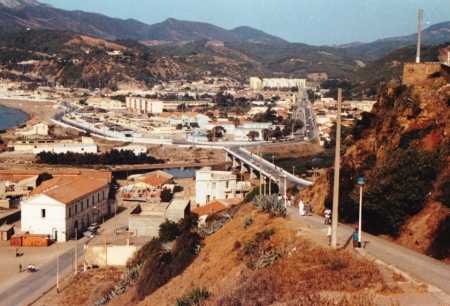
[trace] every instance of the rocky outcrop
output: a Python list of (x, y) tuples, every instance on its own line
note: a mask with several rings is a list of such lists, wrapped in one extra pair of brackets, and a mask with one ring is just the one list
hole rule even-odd
[[(393, 222), (400, 229), (390, 234), (397, 242), (421, 252), (431, 254), (442, 259), (450, 258), (449, 245), (448, 237), (450, 209), (445, 189), (450, 178), (449, 154), (450, 142), (450, 86), (447, 68), (443, 66), (441, 71), (433, 74), (428, 78), (409, 87), (397, 84), (389, 84), (380, 94), (371, 114), (366, 114), (365, 119), (357, 123), (349, 139), (350, 143), (342, 157), (340, 200), (340, 212), (342, 220), (351, 223), (357, 219), (357, 202), (358, 188), (355, 181), (358, 176), (362, 175), (367, 178), (368, 202), (372, 201), (369, 216), (374, 220), (368, 220), (367, 228), (373, 230), (373, 224), (379, 222), (380, 227), (387, 224), (383, 219), (377, 220), (380, 216), (391, 217), (390, 213), (400, 215), (401, 222)], [(329, 169), (312, 187), (302, 192), (303, 198), (314, 206), (315, 212), (321, 212), (325, 206), (330, 206), (332, 199), (332, 181), (333, 169)], [(427, 183), (414, 190), (408, 190), (409, 181), (413, 187), (415, 177), (405, 177), (405, 190), (401, 191), (395, 188), (383, 188), (383, 184), (390, 181), (398, 182), (390, 176), (400, 177), (403, 173), (388, 173), (389, 168), (402, 172), (409, 173), (405, 167), (416, 173)], [(417, 199), (422, 199), (420, 203), (412, 203), (413, 207), (405, 212), (401, 211), (401, 202), (404, 197), (401, 193), (417, 193)], [(397, 166), (402, 162), (399, 157), (414, 161), (417, 157), (417, 163), (395, 168), (393, 162)], [(378, 208), (389, 211), (378, 212), (374, 198), (381, 200)], [(375, 233), (384, 233), (389, 231), (375, 229)], [(424, 172), (429, 171), (425, 174), (421, 173), (423, 166)], [(380, 192), (386, 193), (380, 196)]]

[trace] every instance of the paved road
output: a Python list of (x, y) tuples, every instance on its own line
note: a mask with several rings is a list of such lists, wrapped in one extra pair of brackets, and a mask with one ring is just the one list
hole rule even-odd
[[(432, 258), (416, 252), (412, 250), (381, 238), (365, 233), (362, 234), (363, 241), (368, 241), (365, 250), (368, 254), (388, 264), (393, 266), (406, 273), (418, 280), (436, 287), (440, 289), (445, 293), (450, 295), (450, 266)], [(289, 208), (288, 212), (292, 218), (310, 226), (313, 229), (322, 231), (326, 236), (326, 230), (327, 226), (323, 224), (323, 218), (316, 216), (299, 217), (297, 208)], [(354, 230), (351, 226), (339, 224), (338, 233), (338, 240), (341, 245), (345, 242)]]
[[(17, 306), (28, 305), (42, 295), (56, 284), (56, 259), (39, 267), (39, 271), (34, 273), (24, 272), (22, 273), (30, 273), (26, 277), (11, 285), (0, 289), (0, 306)], [(60, 280), (63, 276), (67, 275), (73, 271), (74, 263), (74, 248), (66, 251), (60, 256), (59, 264), (60, 262)], [(78, 256), (80, 260), (84, 251), (83, 246), (83, 239), (79, 241), (78, 248)]]

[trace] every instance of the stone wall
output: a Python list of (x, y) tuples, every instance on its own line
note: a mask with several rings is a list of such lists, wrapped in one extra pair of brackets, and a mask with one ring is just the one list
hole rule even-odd
[(126, 266), (127, 261), (132, 258), (137, 251), (140, 247), (133, 245), (114, 245), (102, 246), (88, 246), (85, 252), (85, 260), (87, 265), (90, 266), (96, 265), (97, 266)]
[(438, 62), (430, 62), (428, 63), (405, 63), (403, 71), (403, 84), (409, 86), (413, 85), (417, 85), (424, 81), (431, 75), (436, 72), (441, 71), (441, 64)]

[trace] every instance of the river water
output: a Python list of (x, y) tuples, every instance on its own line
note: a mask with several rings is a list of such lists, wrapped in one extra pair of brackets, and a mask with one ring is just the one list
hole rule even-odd
[(27, 114), (19, 110), (6, 107), (0, 105), (0, 130), (4, 130), (9, 128), (13, 128), (17, 126), (26, 122), (28, 118)]

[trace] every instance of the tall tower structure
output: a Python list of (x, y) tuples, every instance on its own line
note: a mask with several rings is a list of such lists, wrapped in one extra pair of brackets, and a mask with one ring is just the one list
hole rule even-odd
[(417, 46), (416, 63), (420, 63), (421, 61), (421, 46), (422, 40), (423, 22), (423, 17), (424, 13), (423, 9), (419, 9), (418, 12), (418, 25), (417, 42)]

